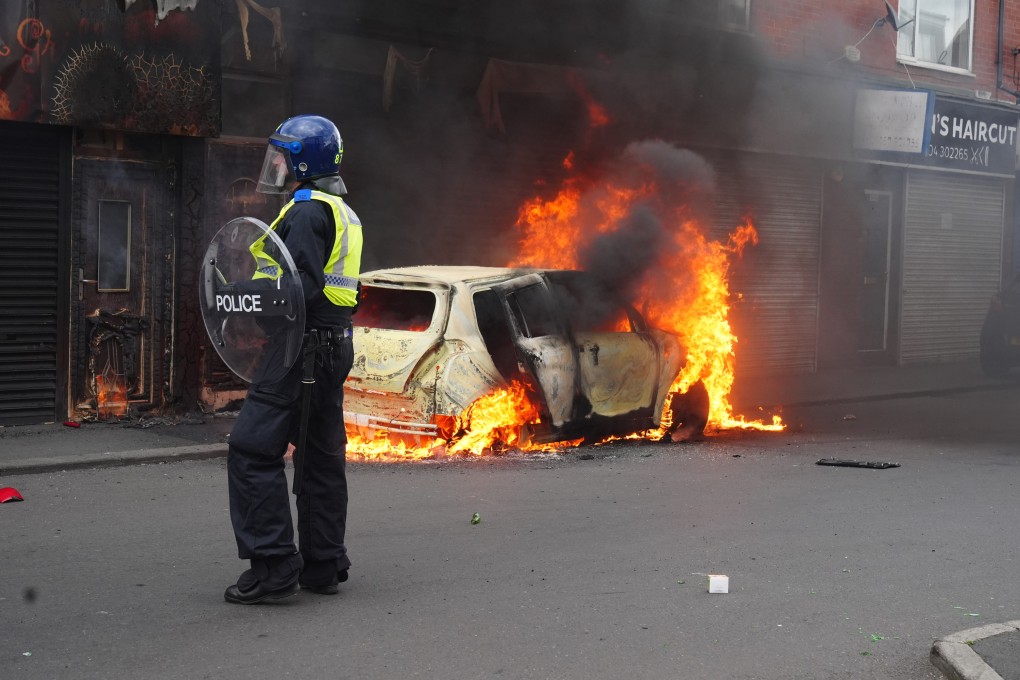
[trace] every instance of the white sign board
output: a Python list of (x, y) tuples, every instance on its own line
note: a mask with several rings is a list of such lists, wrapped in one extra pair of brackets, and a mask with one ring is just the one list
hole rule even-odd
[(931, 106), (931, 93), (923, 91), (860, 89), (857, 93), (854, 120), (854, 148), (863, 150), (924, 153)]

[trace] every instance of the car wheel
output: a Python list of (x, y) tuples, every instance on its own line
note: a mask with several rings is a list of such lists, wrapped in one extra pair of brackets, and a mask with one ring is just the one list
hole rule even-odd
[(691, 440), (698, 437), (703, 433), (708, 421), (710, 401), (706, 387), (702, 381), (698, 381), (682, 394), (674, 394), (671, 398), (669, 407), (672, 419), (669, 439), (674, 442)]

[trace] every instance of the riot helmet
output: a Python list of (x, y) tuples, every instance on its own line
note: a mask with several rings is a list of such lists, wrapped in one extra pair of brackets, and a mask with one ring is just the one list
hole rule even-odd
[(346, 194), (346, 189), (338, 174), (343, 152), (343, 141), (336, 126), (326, 118), (315, 115), (300, 115), (285, 120), (269, 138), (265, 156), (256, 191), (271, 194), (287, 193), (292, 182), (312, 181), (321, 190), (338, 195)]

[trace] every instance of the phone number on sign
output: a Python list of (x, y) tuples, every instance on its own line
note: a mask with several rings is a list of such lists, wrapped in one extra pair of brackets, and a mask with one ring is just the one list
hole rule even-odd
[(971, 161), (971, 150), (966, 148), (949, 146), (935, 145), (929, 145), (925, 156), (953, 160), (959, 160), (967, 162)]

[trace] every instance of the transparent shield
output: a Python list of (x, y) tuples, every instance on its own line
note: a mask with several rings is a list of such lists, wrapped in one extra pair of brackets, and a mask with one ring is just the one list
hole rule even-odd
[[(305, 311), (302, 287), (293, 259), (278, 235), (257, 218), (242, 217), (230, 221), (219, 230), (207, 248), (200, 275), (200, 305), (206, 329), (214, 348), (230, 370), (248, 383), (270, 383), (281, 379), (292, 367), (300, 354), (304, 333)], [(261, 240), (261, 251), (255, 244)]]

